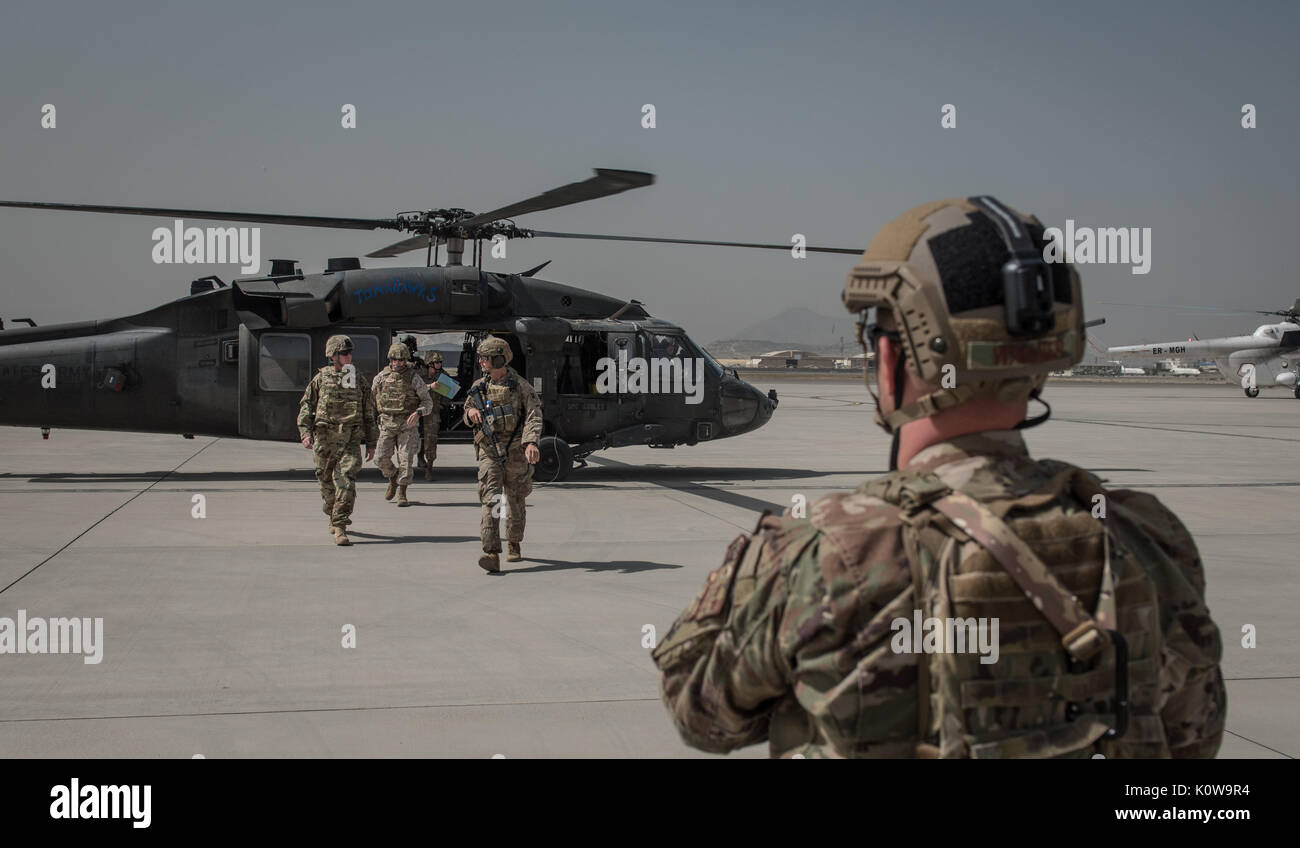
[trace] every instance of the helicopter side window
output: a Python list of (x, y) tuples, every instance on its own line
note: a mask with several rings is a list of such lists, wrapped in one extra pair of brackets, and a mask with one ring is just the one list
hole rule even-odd
[(350, 335), (354, 345), (353, 363), (359, 373), (372, 377), (384, 368), (387, 362), (379, 363), (380, 347), (378, 337), (371, 335)]
[(562, 350), (559, 364), (557, 384), (557, 394), (592, 395), (597, 394), (596, 384), (599, 373), (598, 365), (601, 358), (608, 356), (608, 335), (604, 333), (574, 333), (567, 337)]
[(265, 333), (259, 339), (258, 386), (264, 391), (303, 391), (312, 373), (311, 348), (311, 338), (304, 334)]

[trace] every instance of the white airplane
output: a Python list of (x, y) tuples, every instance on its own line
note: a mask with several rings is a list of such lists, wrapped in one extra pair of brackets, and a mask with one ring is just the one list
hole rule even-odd
[(1300, 399), (1300, 298), (1291, 309), (1260, 314), (1284, 316), (1287, 320), (1278, 323), (1261, 325), (1251, 335), (1181, 342), (1109, 347), (1108, 354), (1121, 356), (1180, 357), (1213, 358), (1223, 378), (1229, 382), (1241, 385), (1247, 397), (1257, 397), (1261, 387), (1278, 386), (1291, 388), (1296, 398)]

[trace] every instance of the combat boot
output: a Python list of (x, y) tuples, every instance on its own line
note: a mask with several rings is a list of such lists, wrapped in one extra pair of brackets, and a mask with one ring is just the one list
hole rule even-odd
[(507, 542), (507, 553), (506, 560), (509, 562), (517, 562), (522, 560), (521, 547), (521, 542)]
[(484, 552), (480, 557), (478, 561), (479, 566), (489, 573), (496, 573), (500, 571), (499, 562), (499, 553)]
[(344, 527), (335, 527), (334, 532), (335, 540), (335, 544), (339, 546), (349, 546), (353, 544), (347, 535)]
[(384, 496), (386, 501), (387, 500), (391, 501), (394, 497), (397, 491), (397, 486), (396, 475), (388, 479), (388, 485)]
[(397, 504), (398, 507), (407, 507), (410, 503), (407, 497), (407, 485), (400, 485), (399, 490)]
[(432, 469), (431, 465), (426, 465), (424, 469), (424, 479), (427, 481), (433, 481), (433, 476)]

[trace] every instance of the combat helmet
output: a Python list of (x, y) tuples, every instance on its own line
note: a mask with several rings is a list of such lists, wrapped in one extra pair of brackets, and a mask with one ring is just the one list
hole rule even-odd
[(443, 363), (444, 360), (441, 351), (434, 351), (430, 352), (426, 360), (428, 364), (437, 363)]
[(344, 354), (351, 353), (354, 348), (352, 340), (346, 335), (339, 334), (329, 337), (326, 342), (325, 347), (325, 352), (326, 356), (331, 358), (337, 354)]
[(403, 342), (393, 342), (390, 346), (387, 356), (389, 360), (394, 359), (409, 361), (411, 357), (410, 349)]
[[(909, 422), (927, 417), (974, 397), (996, 397), (1006, 403), (1038, 396), (1051, 371), (1068, 368), (1082, 359), (1084, 324), (1080, 279), (1070, 263), (1044, 261), (1044, 229), (1039, 222), (987, 196), (941, 200), (915, 207), (880, 229), (847, 279), (842, 299), (848, 311), (859, 314), (858, 341), (867, 349), (880, 329), (872, 326), (871, 342), (862, 339), (870, 308), (890, 310), (896, 321), (902, 367), (939, 389), (885, 416), (877, 410), (875, 422), (891, 434)], [(902, 386), (902, 371), (894, 375), (896, 391)]]
[(513, 354), (507, 342), (499, 337), (489, 336), (480, 343), (477, 349), (477, 356), (491, 359), (497, 356), (504, 356), (504, 364), (509, 364), (513, 358)]

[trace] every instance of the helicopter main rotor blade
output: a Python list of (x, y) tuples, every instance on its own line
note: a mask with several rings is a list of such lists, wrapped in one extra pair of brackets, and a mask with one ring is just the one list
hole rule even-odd
[[(764, 249), (790, 251), (794, 245), (788, 244), (768, 244), (702, 240), (696, 240), (650, 237), (568, 233), (544, 231), (533, 231), (534, 237), (603, 240), (709, 246), (717, 246)], [(809, 252), (852, 255), (861, 255), (864, 249), (807, 246), (805, 250)]]
[(44, 209), (59, 211), (76, 211), (136, 215), (140, 216), (246, 222), (279, 225), (366, 230), (383, 229), (400, 229), (398, 222), (392, 219), (339, 218), (333, 217), (252, 213), (186, 209), (123, 206), (28, 202), (0, 201), (0, 207)]
[(653, 184), (655, 180), (655, 175), (643, 172), (596, 168), (594, 177), (553, 189), (535, 197), (466, 219), (454, 222), (458, 226), (471, 227), (532, 212), (555, 208), (594, 199)]
[(411, 251), (427, 249), (431, 238), (424, 234), (407, 238), (366, 254), (367, 258), (392, 258)]

